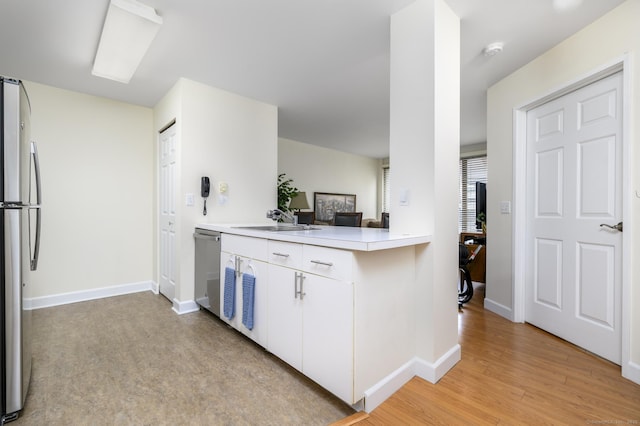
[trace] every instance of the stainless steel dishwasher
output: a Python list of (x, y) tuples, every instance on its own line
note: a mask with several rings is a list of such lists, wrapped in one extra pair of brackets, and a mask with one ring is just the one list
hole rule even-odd
[(196, 228), (194, 233), (195, 247), (195, 299), (198, 304), (218, 316), (220, 316), (220, 266), (221, 244), (221, 235), (219, 232)]

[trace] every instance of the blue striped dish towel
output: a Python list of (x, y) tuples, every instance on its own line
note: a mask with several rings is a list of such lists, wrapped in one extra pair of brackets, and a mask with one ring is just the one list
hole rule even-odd
[(256, 279), (253, 275), (245, 273), (243, 276), (242, 284), (243, 288), (243, 313), (242, 323), (247, 329), (252, 330), (254, 325), (254, 305), (255, 283)]
[(234, 317), (235, 313), (235, 292), (236, 278), (235, 269), (230, 267), (226, 267), (225, 270), (224, 286), (223, 305), (223, 312), (224, 316), (230, 320)]

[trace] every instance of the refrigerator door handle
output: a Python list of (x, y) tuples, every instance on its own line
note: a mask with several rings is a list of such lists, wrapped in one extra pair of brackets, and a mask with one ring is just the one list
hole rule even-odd
[(36, 200), (37, 206), (35, 207), (36, 211), (36, 231), (33, 254), (33, 257), (30, 261), (30, 269), (33, 271), (37, 270), (37, 266), (39, 257), (39, 252), (41, 233), (41, 185), (39, 161), (36, 143), (31, 140), (31, 152), (34, 164), (34, 171), (36, 183)]
[(31, 141), (30, 145), (31, 147), (31, 154), (33, 159), (36, 188), (36, 204), (41, 206), (41, 185), (40, 172), (39, 159), (37, 150), (37, 146), (35, 141)]
[(36, 233), (34, 245), (33, 256), (30, 262), (30, 267), (31, 271), (37, 270), (37, 266), (39, 258), (39, 251), (41, 231), (41, 207), (36, 207)]

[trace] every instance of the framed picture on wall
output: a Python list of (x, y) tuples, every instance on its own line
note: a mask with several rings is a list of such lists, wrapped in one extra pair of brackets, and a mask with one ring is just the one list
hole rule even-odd
[(316, 221), (327, 222), (332, 222), (335, 212), (356, 212), (356, 194), (348, 194), (328, 193), (314, 192), (314, 208)]

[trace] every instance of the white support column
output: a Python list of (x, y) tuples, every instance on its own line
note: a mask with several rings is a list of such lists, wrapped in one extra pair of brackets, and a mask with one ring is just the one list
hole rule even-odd
[(457, 251), (458, 161), (459, 157), (460, 29), (459, 19), (442, 0), (418, 0), (391, 17), (390, 148), (391, 184), (391, 233), (427, 233), (433, 236), (431, 244), (416, 248), (415, 318), (416, 322), (416, 374), (435, 383), (459, 360), (460, 350), (457, 341)]

